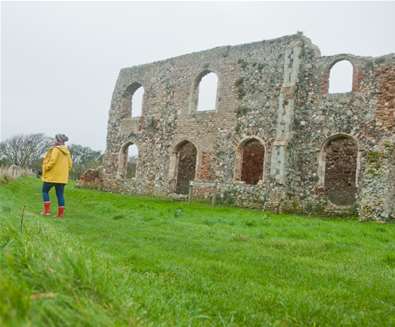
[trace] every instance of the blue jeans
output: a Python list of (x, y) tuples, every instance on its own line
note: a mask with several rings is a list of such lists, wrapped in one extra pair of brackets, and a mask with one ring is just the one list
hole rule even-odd
[(50, 201), (49, 192), (50, 190), (54, 185), (55, 189), (58, 202), (58, 206), (63, 206), (65, 205), (64, 196), (64, 190), (65, 184), (57, 183), (52, 183), (44, 182), (42, 187), (43, 201), (46, 202)]

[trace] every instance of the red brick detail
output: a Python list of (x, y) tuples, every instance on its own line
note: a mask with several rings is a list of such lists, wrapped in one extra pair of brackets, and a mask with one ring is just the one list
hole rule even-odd
[(352, 63), (353, 67), (353, 74), (352, 91), (354, 92), (359, 90), (361, 81), (362, 81), (364, 77), (362, 71), (359, 69), (353, 64)]
[(326, 70), (322, 76), (321, 89), (321, 91), (323, 95), (327, 95), (329, 90), (329, 82), (330, 72), (330, 68), (327, 70)]
[(212, 153), (206, 152), (202, 152), (201, 157), (200, 163), (197, 175), (197, 179), (200, 180), (211, 180), (214, 178), (213, 173), (212, 164), (214, 159), (214, 155)]
[(242, 157), (241, 180), (247, 182), (245, 183), (254, 185), (258, 183), (262, 178), (263, 172), (264, 152), (264, 148), (262, 144), (258, 140), (252, 139), (246, 143), (243, 147)]
[(87, 169), (81, 176), (78, 182), (78, 185), (83, 187), (94, 188), (99, 187), (103, 184), (103, 180), (99, 170), (97, 169)]
[(376, 78), (378, 82), (378, 94), (377, 98), (376, 119), (377, 124), (387, 130), (395, 130), (395, 67), (391, 66), (386, 66), (381, 68), (375, 72)]

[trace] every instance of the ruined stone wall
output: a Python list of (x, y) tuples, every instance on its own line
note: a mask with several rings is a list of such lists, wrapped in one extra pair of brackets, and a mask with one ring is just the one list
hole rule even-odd
[[(393, 217), (394, 210), (390, 200), (394, 198), (393, 174), (394, 168), (391, 146), (395, 143), (395, 55), (376, 58), (359, 57), (343, 54), (323, 58), (309, 39), (299, 33), (277, 39), (236, 46), (226, 46), (121, 70), (114, 90), (108, 123), (107, 146), (104, 162), (103, 181), (106, 189), (130, 193), (165, 195), (180, 193), (179, 169), (184, 162), (180, 158), (180, 145), (188, 141), (197, 149), (194, 179), (190, 184), (189, 196), (242, 206), (263, 208), (278, 211), (323, 212), (328, 213), (358, 213), (365, 218), (383, 219)], [(336, 142), (337, 137), (345, 140), (337, 151), (341, 153), (338, 157), (356, 156), (350, 173), (333, 173), (334, 178), (348, 176), (351, 189), (355, 188), (355, 200), (342, 201), (343, 195), (334, 193), (328, 178), (327, 142)], [(328, 95), (328, 80), (331, 67), (340, 60), (349, 60), (354, 67), (352, 92)], [(216, 111), (197, 111), (198, 88), (201, 78), (208, 72), (217, 73), (218, 81)], [(255, 167), (248, 160), (254, 160), (254, 155), (244, 154), (244, 145), (250, 142), (259, 142), (263, 149), (262, 176), (259, 181), (244, 178), (252, 173), (243, 171), (243, 167)], [(138, 146), (139, 156), (135, 178), (125, 178), (122, 173), (122, 152), (125, 146), (132, 143)], [(133, 92), (141, 85), (145, 88), (142, 117), (131, 118), (130, 103)], [(377, 153), (384, 158), (371, 176), (371, 153)], [(350, 148), (344, 144), (354, 144), (356, 151), (349, 155)], [(333, 196), (341, 199), (333, 204)], [(340, 166), (334, 162), (335, 170)]]

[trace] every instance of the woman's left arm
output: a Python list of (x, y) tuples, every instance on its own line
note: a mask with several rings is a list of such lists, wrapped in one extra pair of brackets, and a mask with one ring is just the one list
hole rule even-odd
[(53, 167), (58, 159), (59, 154), (59, 150), (55, 148), (51, 151), (50, 157), (45, 167), (45, 170), (48, 171)]

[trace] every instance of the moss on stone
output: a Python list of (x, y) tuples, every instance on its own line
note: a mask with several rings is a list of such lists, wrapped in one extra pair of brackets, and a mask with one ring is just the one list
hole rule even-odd
[(379, 162), (382, 158), (383, 157), (383, 153), (378, 151), (371, 151), (369, 152), (368, 153), (368, 163), (375, 163)]
[(244, 106), (240, 106), (236, 109), (236, 113), (237, 117), (244, 116), (249, 110), (249, 108)]

